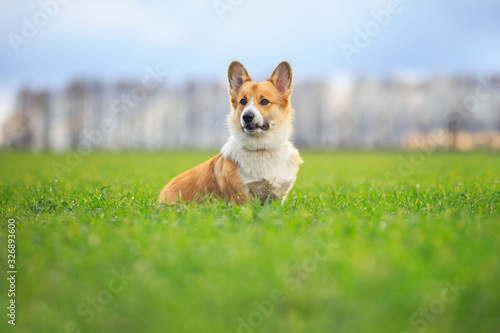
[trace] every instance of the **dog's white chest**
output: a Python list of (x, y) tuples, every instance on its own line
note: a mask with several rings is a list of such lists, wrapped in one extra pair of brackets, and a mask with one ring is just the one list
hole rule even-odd
[(246, 188), (249, 194), (264, 200), (268, 197), (272, 199), (281, 199), (286, 195), (293, 185), (295, 181), (299, 166), (294, 155), (298, 156), (298, 152), (290, 142), (278, 148), (270, 150), (259, 150), (253, 151), (241, 148), (233, 150), (229, 142), (222, 150), (223, 154), (232, 159), (238, 164), (238, 173)]
[(261, 189), (267, 184), (268, 184), (272, 192), (284, 190), (288, 191), (295, 179), (298, 168), (290, 163), (290, 156), (286, 159), (279, 159), (279, 157), (267, 152), (257, 151), (259, 152), (254, 152), (238, 165), (238, 172), (243, 182), (253, 192), (256, 186)]

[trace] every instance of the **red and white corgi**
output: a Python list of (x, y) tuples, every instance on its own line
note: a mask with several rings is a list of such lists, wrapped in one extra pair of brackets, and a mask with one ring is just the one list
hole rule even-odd
[(230, 100), (232, 111), (227, 117), (230, 134), (228, 142), (222, 147), (221, 152), (211, 159), (175, 177), (162, 189), (159, 199), (160, 203), (173, 204), (181, 198), (185, 201), (199, 200), (207, 195), (227, 201), (233, 201), (239, 204), (252, 197), (258, 197), (263, 203), (267, 198), (284, 200), (294, 183), (299, 167), (303, 162), (298, 151), (290, 140), (293, 130), (293, 110), (290, 105), (290, 97), (292, 90), (292, 71), (289, 62), (281, 62), (266, 82), (253, 82), (244, 66), (235, 60), (229, 65), (228, 73)]

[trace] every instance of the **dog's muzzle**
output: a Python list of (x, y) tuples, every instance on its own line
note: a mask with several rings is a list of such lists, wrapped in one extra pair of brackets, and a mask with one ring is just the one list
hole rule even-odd
[(244, 132), (249, 132), (258, 131), (259, 129), (263, 131), (267, 131), (269, 129), (269, 125), (267, 121), (263, 120), (263, 121), (262, 125), (258, 124), (256, 120), (256, 117), (254, 113), (250, 111), (247, 111), (242, 114), (242, 123), (243, 123), (241, 127)]

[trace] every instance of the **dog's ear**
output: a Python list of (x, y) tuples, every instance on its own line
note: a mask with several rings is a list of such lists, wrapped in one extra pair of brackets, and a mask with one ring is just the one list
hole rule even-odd
[(290, 96), (292, 89), (292, 70), (290, 64), (285, 61), (279, 64), (271, 75), (268, 80), (269, 81), (274, 84), (275, 87), (284, 95), (288, 98)]
[(248, 81), (252, 81), (246, 69), (241, 63), (237, 61), (233, 61), (230, 65), (228, 71), (229, 91), (231, 95), (236, 94), (243, 84)]

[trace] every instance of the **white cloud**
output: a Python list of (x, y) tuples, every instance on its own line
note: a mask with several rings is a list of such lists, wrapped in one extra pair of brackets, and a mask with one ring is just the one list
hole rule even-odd
[(58, 24), (61, 28), (52, 30), (55, 38), (64, 37), (69, 39), (82, 37), (87, 39), (108, 40), (115, 38), (125, 38), (154, 43), (168, 43), (175, 42), (187, 37), (187, 23), (177, 18), (168, 6), (149, 6), (137, 1), (129, 1), (111, 0), (103, 1), (92, 0), (88, 1), (73, 2), (68, 5)]

